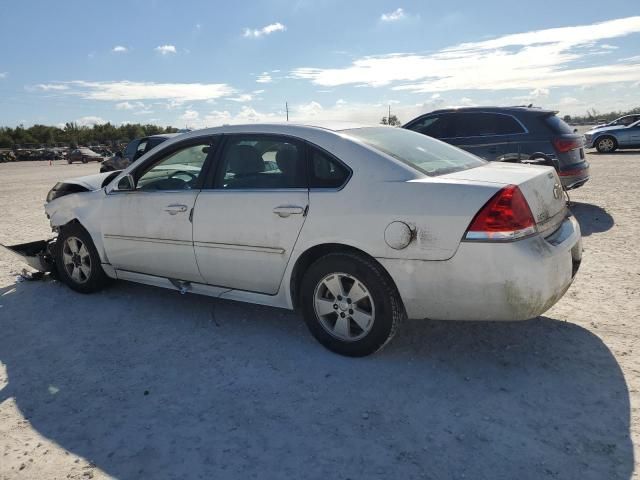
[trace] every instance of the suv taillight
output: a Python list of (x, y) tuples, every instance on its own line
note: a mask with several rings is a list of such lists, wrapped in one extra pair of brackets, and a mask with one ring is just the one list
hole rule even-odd
[(465, 235), (465, 240), (482, 241), (506, 241), (518, 239), (536, 233), (535, 221), (526, 199), (518, 187), (514, 185), (508, 185), (495, 194), (482, 208), (476, 215), (469, 226)]
[(560, 153), (565, 153), (575, 149), (583, 147), (583, 143), (582, 139), (568, 139), (556, 138), (553, 140), (553, 144), (556, 150)]

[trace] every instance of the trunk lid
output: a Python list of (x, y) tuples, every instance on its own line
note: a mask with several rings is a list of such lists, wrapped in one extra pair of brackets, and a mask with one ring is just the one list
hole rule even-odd
[(548, 236), (558, 228), (568, 213), (564, 194), (559, 177), (552, 167), (503, 163), (499, 162), (491, 162), (483, 166), (445, 175), (439, 178), (447, 178), (460, 180), (499, 184), (503, 186), (510, 185), (518, 186), (528, 203), (536, 223), (537, 229), (543, 236)]

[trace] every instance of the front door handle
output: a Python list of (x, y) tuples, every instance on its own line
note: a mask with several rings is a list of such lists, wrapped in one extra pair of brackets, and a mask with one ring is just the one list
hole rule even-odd
[(179, 213), (183, 213), (187, 211), (188, 210), (188, 206), (187, 205), (179, 204), (171, 204), (173, 205), (169, 205), (165, 208), (165, 212), (169, 213), (171, 215), (175, 215)]
[(304, 213), (304, 208), (299, 206), (287, 205), (282, 205), (274, 208), (273, 211), (274, 213), (282, 218), (288, 217), (291, 215), (298, 215)]

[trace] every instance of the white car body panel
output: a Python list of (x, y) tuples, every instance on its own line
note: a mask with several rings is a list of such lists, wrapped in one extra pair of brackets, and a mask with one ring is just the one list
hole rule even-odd
[[(556, 302), (572, 282), (572, 264), (580, 259), (581, 247), (578, 223), (568, 218), (563, 198), (553, 197), (558, 178), (553, 168), (494, 163), (438, 177), (427, 177), (411, 167), (350, 138), (339, 131), (306, 126), (270, 125), (228, 126), (192, 132), (164, 142), (151, 155), (191, 138), (234, 133), (262, 133), (286, 135), (302, 139), (335, 155), (350, 167), (354, 174), (342, 189), (239, 191), (194, 190), (178, 193), (114, 192), (119, 179), (132, 172), (150, 157), (146, 154), (118, 175), (104, 190), (99, 188), (107, 173), (78, 179), (95, 191), (67, 195), (45, 205), (53, 227), (59, 227), (77, 219), (91, 235), (109, 276), (148, 284), (224, 298), (292, 309), (295, 305), (290, 286), (297, 260), (315, 246), (334, 244), (355, 248), (376, 259), (386, 269), (397, 287), (410, 318), (515, 320), (537, 316)], [(543, 234), (508, 243), (461, 242), (474, 215), (495, 193), (508, 184), (519, 185)], [(385, 243), (384, 230), (394, 220), (409, 224), (413, 235), (409, 246), (398, 251)], [(176, 202), (194, 208), (192, 225), (186, 212), (176, 215), (164, 214), (163, 209)], [(272, 211), (277, 206), (301, 207), (305, 213), (281, 217)], [(131, 236), (168, 241), (137, 243), (126, 238)], [(553, 240), (560, 233), (563, 241)]]

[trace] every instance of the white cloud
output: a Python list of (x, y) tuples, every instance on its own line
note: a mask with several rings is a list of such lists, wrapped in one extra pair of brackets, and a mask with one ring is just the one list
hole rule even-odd
[(243, 36), (247, 38), (259, 38), (266, 35), (269, 35), (275, 32), (282, 31), (286, 31), (286, 26), (279, 22), (267, 25), (259, 29), (255, 29), (245, 28)]
[(187, 122), (192, 122), (198, 120), (199, 116), (199, 112), (192, 109), (187, 109), (180, 117), (181, 120)]
[(392, 85), (392, 89), (421, 93), (429, 93), (459, 90), (489, 90), (549, 88), (557, 86), (598, 85), (613, 82), (636, 81), (640, 79), (640, 64), (628, 62), (614, 64), (583, 66), (575, 62), (597, 58), (591, 47), (606, 39), (616, 38), (640, 32), (640, 15), (588, 25), (558, 28), (507, 35), (490, 40), (459, 44), (427, 55), (411, 53), (404, 53), (364, 57), (343, 68), (321, 68), (309, 67), (297, 68), (290, 73), (293, 78), (306, 79), (317, 85), (328, 87), (347, 85), (363, 85), (376, 87)]
[(242, 103), (251, 101), (254, 97), (250, 94), (241, 94), (236, 97), (229, 98), (229, 100)]
[(177, 50), (175, 46), (168, 44), (164, 44), (166, 45), (162, 45), (155, 47), (155, 51), (159, 52), (161, 55), (176, 54)]
[(263, 89), (257, 89), (259, 90), (254, 90), (252, 93), (256, 95), (258, 95), (263, 93), (266, 91)]
[(402, 19), (406, 16), (404, 11), (402, 8), (398, 8), (392, 12), (387, 13), (383, 13), (380, 18), (380, 20), (386, 22), (390, 22), (397, 21)]
[(168, 100), (173, 107), (187, 101), (201, 101), (229, 96), (235, 94), (235, 89), (226, 84), (176, 83), (132, 82), (133, 81), (93, 82), (76, 80), (76, 81), (52, 84), (66, 86), (65, 93), (79, 96), (84, 99), (122, 102), (136, 100), (156, 100), (163, 99)]
[(115, 107), (118, 110), (132, 110), (136, 108), (137, 104), (144, 106), (145, 105), (141, 102), (136, 102), (132, 103), (127, 101), (128, 102), (121, 102), (116, 104)]
[(551, 91), (547, 88), (536, 88), (529, 93), (530, 98), (544, 98), (549, 96), (550, 92)]
[(4, 79), (8, 76), (8, 72), (0, 72), (0, 79)]
[(602, 49), (609, 50), (614, 50), (618, 49), (618, 47), (613, 45), (607, 44), (604, 44), (600, 45), (601, 50)]
[(263, 72), (262, 74), (258, 75), (256, 82), (259, 83), (270, 83), (272, 82), (272, 78), (270, 74), (267, 72)]
[(97, 116), (85, 116), (76, 120), (75, 124), (76, 123), (80, 126), (90, 126), (107, 123), (107, 121), (101, 117)]
[(124, 46), (120, 45), (116, 45), (118, 46), (113, 47), (112, 52), (117, 53), (124, 53), (128, 52), (128, 48)]
[(69, 86), (62, 84), (39, 84), (35, 86), (35, 88), (42, 91), (61, 91), (68, 90)]
[(150, 109), (150, 107), (139, 101), (133, 102), (126, 101), (124, 102), (120, 102), (115, 105), (116, 110), (120, 110), (133, 111), (133, 115), (147, 115), (153, 113), (153, 110)]

